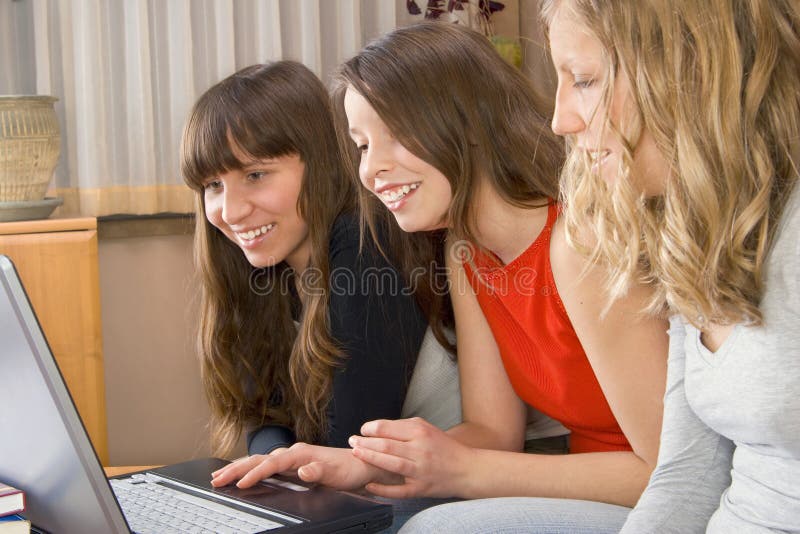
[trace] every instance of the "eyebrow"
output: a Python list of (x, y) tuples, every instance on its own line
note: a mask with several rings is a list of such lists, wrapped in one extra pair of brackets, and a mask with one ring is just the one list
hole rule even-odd
[(246, 163), (243, 162), (241, 169), (244, 170), (252, 169), (252, 168), (278, 164), (277, 158), (269, 158), (271, 159), (256, 160), (250, 161)]

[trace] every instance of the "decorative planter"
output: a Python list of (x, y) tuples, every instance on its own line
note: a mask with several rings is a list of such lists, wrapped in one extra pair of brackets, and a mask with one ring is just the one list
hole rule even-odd
[(58, 99), (52, 96), (24, 95), (0, 96), (0, 202), (23, 202), (43, 200), (58, 160), (60, 148), (60, 138), (58, 121), (53, 105)]

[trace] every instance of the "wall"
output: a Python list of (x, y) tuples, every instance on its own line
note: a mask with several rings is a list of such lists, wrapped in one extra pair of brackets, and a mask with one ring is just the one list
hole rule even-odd
[[(492, 22), (495, 34), (519, 39), (523, 50), (523, 71), (532, 81), (535, 87), (546, 95), (554, 95), (555, 87), (555, 73), (551, 64), (538, 14), (539, 6), (539, 0), (504, 0), (504, 10), (492, 14)], [(406, 9), (398, 7), (397, 14), (398, 25), (405, 25), (424, 20), (422, 15), (413, 16), (409, 15)], [(420, 0), (416, 2), (424, 12), (425, 2)], [(464, 17), (462, 13), (458, 16)]]
[(542, 25), (539, 21), (539, 15), (538, 10), (539, 0), (520, 0), (519, 9), (519, 25), (521, 40), (523, 48), (523, 70), (540, 92), (555, 98), (556, 76), (547, 48)]
[(169, 463), (209, 455), (206, 426), (208, 413), (199, 378), (198, 364), (194, 352), (194, 335), (197, 315), (196, 294), (192, 263), (192, 239), (188, 232), (182, 235), (104, 238), (102, 222), (99, 244), (100, 285), (110, 461), (111, 465), (145, 465)]

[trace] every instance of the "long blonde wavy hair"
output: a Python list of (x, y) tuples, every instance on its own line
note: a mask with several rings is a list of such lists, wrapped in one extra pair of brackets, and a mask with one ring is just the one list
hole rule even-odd
[[(561, 177), (567, 232), (574, 244), (574, 236), (592, 230), (595, 239), (582, 249), (592, 258), (608, 265), (607, 287), (612, 300), (622, 295), (631, 283), (649, 283), (656, 288), (649, 310), (665, 310), (680, 313), (699, 329), (711, 322), (761, 324), (763, 318), (758, 307), (763, 291), (764, 266), (786, 199), (798, 180), (797, 158), (800, 146), (800, 3), (794, 0), (542, 0), (541, 13), (546, 26), (562, 8), (601, 42), (609, 59), (604, 101), (610, 102), (614, 79), (622, 71), (627, 77), (639, 116), (629, 125), (611, 125), (605, 116), (607, 134), (618, 136), (626, 147), (618, 177), (610, 186), (596, 175), (582, 151), (572, 150)], [(671, 169), (662, 195), (648, 199), (632, 185), (629, 175), (633, 153), (643, 128), (649, 130)]]
[[(355, 192), (338, 149), (327, 90), (314, 73), (298, 62), (284, 61), (244, 68), (212, 87), (197, 100), (185, 127), (181, 149), (181, 168), (185, 181), (196, 193), (195, 262), (199, 271), (201, 303), (198, 346), (204, 389), (211, 408), (212, 445), (217, 455), (231, 452), (243, 430), (269, 423), (290, 427), (300, 441), (317, 441), (324, 433), (333, 372), (343, 356), (330, 335), (328, 315), (329, 236), (336, 216), (355, 209)], [(204, 182), (209, 178), (244, 166), (236, 155), (236, 150), (258, 159), (298, 154), (305, 168), (297, 204), (298, 211), (308, 226), (311, 243), (310, 266), (319, 276), (299, 276), (299, 296), (295, 289), (295, 275), (285, 262), (261, 270), (250, 265), (241, 250), (205, 218)], [(299, 315), (299, 331), (292, 320)]]

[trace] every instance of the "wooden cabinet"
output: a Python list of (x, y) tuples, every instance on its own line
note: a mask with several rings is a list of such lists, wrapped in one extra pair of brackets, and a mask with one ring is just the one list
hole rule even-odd
[(97, 224), (94, 218), (54, 219), (0, 223), (0, 252), (10, 257), (17, 268), (30, 300), (101, 462), (108, 465), (108, 455), (103, 356), (102, 349), (98, 268)]

